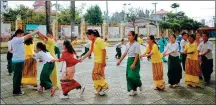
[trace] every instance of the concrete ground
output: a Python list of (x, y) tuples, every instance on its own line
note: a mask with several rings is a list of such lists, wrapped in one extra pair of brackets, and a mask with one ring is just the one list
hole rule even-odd
[[(110, 46), (107, 50), (109, 59), (107, 61), (106, 71), (105, 72), (106, 78), (110, 86), (110, 88), (106, 96), (97, 96), (94, 94), (95, 90), (93, 86), (93, 82), (91, 76), (93, 65), (93, 59), (87, 59), (83, 62), (76, 65), (76, 70), (75, 79), (80, 83), (86, 87), (86, 89), (82, 97), (79, 97), (79, 91), (73, 89), (69, 94), (71, 99), (60, 99), (59, 97), (61, 94), (61, 90), (57, 90), (54, 97), (50, 97), (49, 90), (42, 94), (39, 94), (34, 88), (30, 86), (22, 88), (23, 91), (25, 91), (25, 95), (21, 96), (12, 96), (12, 76), (8, 76), (7, 67), (6, 54), (1, 54), (1, 104), (215, 104), (215, 68), (212, 75), (212, 79), (211, 81), (212, 85), (205, 87), (205, 85), (203, 89), (199, 88), (187, 88), (184, 82), (184, 70), (183, 73), (183, 77), (180, 84), (182, 86), (174, 89), (168, 87), (169, 85), (167, 81), (167, 64), (165, 63), (163, 64), (164, 70), (164, 77), (166, 84), (166, 92), (155, 91), (153, 82), (151, 62), (149, 62), (145, 57), (141, 62), (141, 71), (140, 69), (141, 80), (143, 84), (143, 91), (139, 92), (136, 96), (127, 96), (126, 79), (126, 63), (127, 59), (125, 59), (119, 67), (115, 66), (117, 61), (114, 56), (115, 54), (115, 48)], [(38, 78), (42, 67), (42, 66), (39, 62), (38, 67)], [(61, 76), (60, 68), (62, 64), (58, 62), (59, 79)], [(204, 81), (201, 81), (202, 86)]]

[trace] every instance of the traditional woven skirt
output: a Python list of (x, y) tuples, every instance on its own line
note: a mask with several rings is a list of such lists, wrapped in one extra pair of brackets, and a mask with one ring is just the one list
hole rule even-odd
[(186, 85), (188, 85), (199, 86), (200, 84), (199, 77), (200, 69), (200, 65), (198, 60), (193, 60), (188, 58), (186, 59), (185, 70), (185, 74), (186, 72), (185, 77), (185, 81)]
[(138, 60), (135, 66), (135, 69), (131, 69), (130, 66), (133, 64), (135, 57), (129, 57), (127, 63), (126, 76), (127, 82), (127, 86), (128, 92), (132, 90), (136, 91), (138, 86), (139, 88), (142, 84), (140, 78), (140, 73), (139, 75), (140, 69), (140, 60)]
[(37, 84), (37, 61), (35, 59), (31, 58), (27, 59), (26, 59), (24, 63), (24, 67), (22, 75), (22, 84), (27, 85), (31, 85), (36, 86)]
[(92, 78), (94, 83), (94, 87), (98, 93), (99, 92), (104, 88), (107, 89), (105, 88), (109, 88), (109, 86), (106, 80), (105, 81), (105, 76), (104, 72), (105, 68), (101, 66), (103, 65), (100, 63), (94, 63), (94, 67), (92, 73)]
[(155, 86), (158, 88), (163, 89), (165, 88), (165, 83), (163, 79), (163, 67), (162, 62), (157, 62), (159, 63), (152, 63), (153, 78)]
[(169, 55), (168, 60), (168, 74), (167, 72), (168, 78), (168, 83), (172, 85), (177, 84), (179, 83), (181, 78), (182, 78), (182, 69), (181, 64), (179, 58), (179, 56), (174, 57), (174, 56)]

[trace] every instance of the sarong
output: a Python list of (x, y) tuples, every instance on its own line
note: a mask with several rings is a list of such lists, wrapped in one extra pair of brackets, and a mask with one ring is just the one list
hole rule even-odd
[(181, 78), (182, 78), (182, 69), (181, 64), (179, 58), (179, 56), (174, 57), (174, 56), (169, 55), (168, 60), (168, 74), (167, 72), (168, 78), (168, 83), (172, 85), (177, 84), (179, 83)]
[(188, 58), (186, 59), (185, 70), (185, 74), (186, 72), (185, 77), (185, 81), (186, 85), (188, 85), (199, 86), (200, 84), (199, 77), (200, 69), (200, 65), (198, 60), (193, 60)]
[(130, 67), (133, 63), (135, 59), (135, 57), (129, 57), (127, 63), (126, 75), (127, 85), (128, 92), (132, 90), (136, 91), (138, 86), (139, 88), (142, 84), (140, 78), (140, 72), (139, 74), (140, 70), (140, 62), (139, 58), (135, 66), (135, 69), (131, 69)]
[(163, 89), (165, 88), (165, 83), (163, 79), (163, 67), (162, 62), (157, 62), (159, 63), (152, 63), (153, 78), (155, 86), (158, 88)]
[(104, 72), (105, 68), (101, 66), (103, 65), (100, 63), (94, 63), (94, 67), (92, 73), (92, 77), (94, 84), (94, 88), (95, 88), (97, 92), (99, 92), (103, 89), (105, 89), (109, 88), (109, 86), (106, 80), (105, 81), (105, 76)]
[(31, 85), (36, 86), (37, 84), (37, 61), (35, 59), (31, 58), (27, 59), (26, 59), (24, 63), (24, 67), (22, 75), (22, 84), (27, 85)]

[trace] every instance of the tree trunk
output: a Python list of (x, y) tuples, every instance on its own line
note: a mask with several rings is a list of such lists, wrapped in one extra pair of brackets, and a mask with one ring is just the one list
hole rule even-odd
[(50, 21), (50, 3), (51, 5), (50, 1), (46, 1), (45, 3), (46, 11), (46, 30), (47, 28), (46, 33), (49, 34), (47, 33), (51, 32)]
[(71, 8), (71, 14), (72, 12), (71, 21), (71, 40), (72, 42), (75, 35), (74, 34), (75, 29), (74, 31), (75, 21), (75, 1), (71, 1), (71, 6), (70, 4)]

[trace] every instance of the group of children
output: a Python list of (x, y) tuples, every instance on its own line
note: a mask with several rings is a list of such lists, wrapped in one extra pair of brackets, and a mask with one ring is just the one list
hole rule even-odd
[[(74, 78), (75, 72), (75, 65), (80, 62), (81, 62), (86, 58), (91, 56), (91, 53), (94, 53), (94, 66), (92, 72), (92, 78), (97, 95), (105, 95), (109, 87), (109, 85), (105, 78), (105, 71), (107, 54), (106, 49), (108, 45), (106, 41), (101, 38), (97, 30), (93, 30), (91, 29), (87, 30), (87, 38), (91, 41), (85, 45), (85, 51), (79, 60), (76, 58), (77, 54), (73, 47), (74, 42), (60, 40), (56, 45), (51, 32), (46, 35), (41, 34), (38, 30), (30, 34), (23, 35), (24, 31), (17, 29), (13, 38), (9, 43), (9, 48), (8, 57), (12, 56), (12, 61), (7, 61), (10, 67), (10, 63), (12, 62), (12, 70), (9, 70), (10, 75), (14, 71), (13, 82), (13, 95), (22, 95), (25, 93), (20, 89), (21, 84), (37, 86), (37, 58), (39, 62), (43, 62), (43, 68), (40, 75), (40, 87), (38, 91), (42, 93), (44, 90), (50, 89), (51, 96), (54, 95), (56, 88), (59, 88), (61, 83), (61, 88), (63, 92), (63, 97), (69, 98), (68, 93), (73, 89), (79, 89), (81, 95), (83, 94), (85, 87), (80, 85)], [(213, 71), (213, 60), (212, 56), (213, 44), (208, 40), (209, 36), (205, 33), (202, 34), (202, 39), (200, 34), (193, 35), (189, 35), (186, 33), (182, 33), (183, 38), (180, 43), (181, 47), (180, 54), (178, 43), (176, 43), (176, 36), (173, 34), (169, 36), (169, 43), (167, 43), (165, 39), (161, 39), (157, 45), (154, 35), (147, 36), (147, 44), (145, 52), (142, 55), (140, 45), (146, 46), (143, 43), (143, 36), (139, 38), (137, 34), (133, 30), (128, 33), (128, 42), (126, 45), (126, 50), (121, 57), (121, 46), (125, 44), (124, 38), (116, 46), (117, 53), (115, 57), (118, 59), (117, 66), (119, 66), (124, 58), (128, 55), (126, 71), (127, 89), (131, 96), (137, 94), (137, 89), (142, 90), (142, 83), (140, 77), (140, 69), (141, 65), (140, 60), (143, 57), (151, 58), (152, 64), (153, 79), (155, 86), (155, 90), (165, 90), (165, 82), (163, 78), (163, 57), (168, 56), (168, 82), (171, 88), (179, 86), (180, 81), (182, 77), (182, 71), (181, 62), (185, 73), (185, 82), (188, 87), (199, 87), (200, 85), (199, 77), (203, 75), (207, 85), (209, 84), (211, 74)], [(66, 69), (63, 73), (59, 84), (58, 75), (55, 62), (61, 62), (66, 61)], [(32, 35), (37, 34), (44, 41), (36, 43), (36, 49), (35, 51)], [(57, 45), (62, 46), (61, 50), (62, 54), (57, 60), (55, 53), (55, 46)], [(165, 46), (161, 50), (159, 49), (161, 46)], [(178, 59), (182, 57), (182, 61)]]

